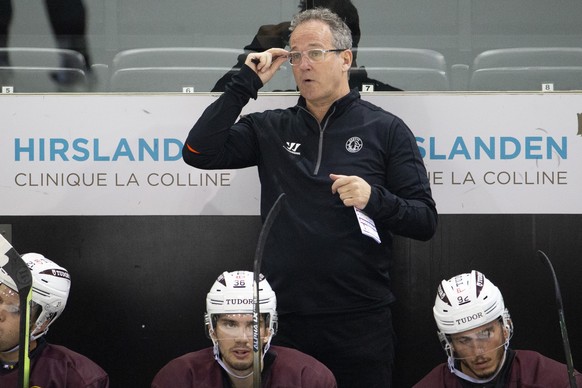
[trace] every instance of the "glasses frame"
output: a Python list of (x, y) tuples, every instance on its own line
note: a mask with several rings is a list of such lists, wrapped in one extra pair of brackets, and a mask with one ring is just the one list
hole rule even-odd
[[(288, 60), (291, 66), (300, 65), (304, 55), (310, 63), (319, 63), (325, 61), (325, 54), (331, 52), (343, 52), (349, 49), (308, 49), (310, 50), (298, 51), (292, 51), (288, 53)], [(322, 59), (319, 61), (314, 61), (309, 55), (310, 52), (322, 52)], [(297, 64), (292, 61), (292, 56), (295, 54), (300, 54), (301, 56)]]

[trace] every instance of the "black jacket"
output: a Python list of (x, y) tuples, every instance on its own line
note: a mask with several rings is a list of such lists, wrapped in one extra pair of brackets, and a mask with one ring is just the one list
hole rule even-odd
[[(413, 134), (401, 119), (360, 98), (359, 92), (354, 90), (333, 104), (320, 125), (306, 108), (305, 101), (301, 96), (296, 106), (245, 115), (236, 123), (242, 109), (251, 97), (256, 98), (262, 82), (250, 68), (244, 66), (227, 87), (225, 93), (209, 106), (189, 133), (183, 152), (184, 161), (192, 166), (205, 169), (240, 168), (257, 165), (261, 182), (261, 213), (264, 218), (281, 192), (286, 194), (286, 199), (272, 230), (263, 259), (263, 271), (277, 294), (279, 312), (321, 313), (368, 309), (393, 302), (388, 273), (393, 233), (421, 240), (430, 239), (436, 230), (437, 214), (426, 171)], [(332, 195), (330, 173), (360, 176), (372, 186), (372, 195), (364, 211), (374, 220), (382, 240), (381, 244), (362, 234), (353, 208), (345, 207), (337, 195)]]

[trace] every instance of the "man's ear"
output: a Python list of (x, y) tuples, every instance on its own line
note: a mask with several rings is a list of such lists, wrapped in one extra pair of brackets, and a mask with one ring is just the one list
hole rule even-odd
[(340, 53), (341, 56), (343, 60), (343, 64), (342, 66), (345, 71), (349, 71), (351, 67), (353, 59), (353, 53), (352, 51), (348, 49)]

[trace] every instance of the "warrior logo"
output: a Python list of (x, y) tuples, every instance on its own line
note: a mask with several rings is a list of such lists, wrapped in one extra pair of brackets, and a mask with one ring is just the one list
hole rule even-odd
[(290, 142), (286, 142), (285, 146), (284, 147), (287, 151), (295, 155), (300, 155), (299, 147), (302, 145), (300, 143)]

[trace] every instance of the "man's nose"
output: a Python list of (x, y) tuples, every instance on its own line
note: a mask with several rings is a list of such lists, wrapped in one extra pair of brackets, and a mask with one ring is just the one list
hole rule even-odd
[(242, 338), (247, 339), (252, 338), (252, 327), (245, 327), (239, 329), (237, 335), (238, 338)]
[(480, 355), (487, 352), (487, 348), (486, 343), (485, 341), (475, 341), (474, 346), (475, 355), (476, 354)]
[(311, 66), (311, 62), (308, 57), (307, 54), (304, 54), (302, 53), (298, 66), (302, 68), (307, 68)]

